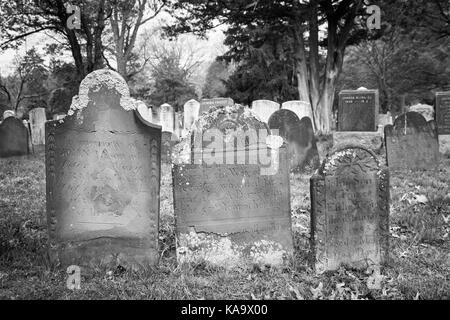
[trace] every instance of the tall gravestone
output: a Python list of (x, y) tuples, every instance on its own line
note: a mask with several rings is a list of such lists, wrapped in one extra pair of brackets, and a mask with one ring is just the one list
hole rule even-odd
[(439, 162), (439, 149), (437, 137), (435, 129), (434, 121), (427, 122), (421, 114), (414, 112), (407, 112), (397, 117), (393, 126), (385, 126), (385, 138), (387, 161), (390, 168), (401, 169), (399, 168), (410, 169), (429, 169), (437, 166)]
[(293, 111), (285, 109), (280, 109), (272, 114), (268, 122), (269, 127), (272, 131), (273, 135), (277, 133), (273, 130), (278, 130), (278, 135), (282, 137), (288, 146), (291, 171), (302, 171), (307, 165), (313, 168), (317, 168), (320, 164), (319, 161), (319, 157), (316, 140), (314, 134), (311, 119), (307, 117), (303, 117), (300, 121), (297, 116)]
[(44, 108), (36, 108), (29, 111), (29, 117), (31, 130), (32, 144), (35, 145), (41, 145), (45, 144), (45, 131), (46, 113)]
[(282, 138), (270, 136), (267, 125), (257, 119), (249, 109), (237, 105), (230, 108), (216, 108), (202, 115), (191, 136), (181, 142), (178, 146), (178, 156), (173, 167), (174, 205), (178, 241), (177, 256), (179, 263), (204, 261), (227, 268), (242, 267), (254, 264), (262, 265), (283, 266), (293, 255), (289, 194), (289, 173), (285, 148), (282, 144)]
[(445, 92), (440, 92), (436, 93), (436, 97), (435, 101), (436, 107), (436, 121), (438, 133), (440, 153), (441, 152), (446, 155), (450, 155), (450, 91)]
[(175, 118), (175, 114), (174, 110), (172, 106), (168, 104), (164, 104), (160, 106), (160, 122), (162, 127), (162, 131), (164, 132), (168, 132), (173, 133), (174, 131)]
[(377, 119), (379, 111), (379, 95), (378, 90), (344, 90), (339, 93), (338, 127), (338, 131), (346, 131), (373, 132), (378, 130), (378, 119)]
[(255, 114), (259, 117), (262, 122), (268, 123), (268, 121), (271, 115), (275, 112), (280, 109), (280, 104), (273, 101), (267, 100), (257, 100), (252, 102), (252, 109)]
[(49, 227), (50, 255), (52, 261), (63, 265), (94, 266), (99, 264), (137, 268), (145, 268), (158, 262), (158, 237), (161, 128), (146, 121), (137, 113), (137, 101), (130, 98), (127, 84), (120, 75), (110, 70), (103, 69), (92, 72), (81, 82), (78, 96), (74, 97), (66, 119), (46, 122), (46, 161), (47, 217)]
[(308, 117), (312, 120), (313, 118), (311, 106), (308, 102), (295, 100), (293, 101), (288, 101), (283, 103), (281, 108), (284, 109), (292, 111), (297, 115), (300, 120), (304, 117)]
[(27, 129), (22, 122), (22, 121), (13, 116), (9, 116), (0, 123), (0, 157), (20, 156), (28, 154), (29, 150), (28, 130)]
[(212, 99), (202, 99), (200, 103), (200, 108), (199, 112), (200, 116), (203, 112), (205, 112), (209, 111), (209, 109), (217, 107), (224, 107), (231, 106), (235, 105), (233, 99), (229, 98), (214, 98)]
[(353, 268), (362, 269), (372, 266), (379, 266), (387, 261), (389, 248), (389, 174), (387, 168), (381, 168), (375, 155), (369, 150), (359, 146), (346, 146), (338, 149), (325, 159), (319, 171), (311, 179), (311, 243), (312, 265), (318, 273), (331, 270), (337, 270), (341, 265)]
[(200, 104), (197, 100), (191, 99), (184, 104), (184, 130), (188, 132), (191, 128), (194, 122), (198, 119), (199, 115), (200, 108)]

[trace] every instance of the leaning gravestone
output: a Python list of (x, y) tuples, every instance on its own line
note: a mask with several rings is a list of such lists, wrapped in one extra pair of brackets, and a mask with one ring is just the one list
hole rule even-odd
[(200, 107), (199, 114), (200, 116), (203, 112), (207, 112), (210, 108), (221, 107), (233, 106), (235, 104), (234, 103), (233, 99), (229, 98), (214, 98), (212, 99), (202, 99), (200, 103)]
[(22, 121), (13, 116), (8, 117), (0, 123), (0, 157), (20, 156), (28, 154), (29, 150), (28, 131), (24, 125)]
[(35, 145), (41, 145), (45, 144), (45, 128), (46, 116), (45, 109), (43, 108), (34, 108), (36, 109), (32, 109), (29, 113), (29, 117), (31, 130), (32, 144)]
[(254, 113), (259, 117), (262, 122), (268, 123), (268, 121), (271, 115), (275, 112), (280, 109), (280, 104), (273, 101), (267, 100), (257, 100), (252, 102), (252, 106), (251, 108)]
[(344, 90), (339, 93), (338, 126), (338, 131), (363, 131), (370, 132), (377, 131), (378, 127), (379, 97), (378, 90), (369, 90), (366, 89), (362, 90)]
[(401, 168), (408, 169), (426, 169), (437, 166), (439, 162), (439, 149), (437, 137), (434, 127), (434, 121), (427, 122), (421, 114), (414, 112), (408, 112), (396, 118), (393, 126), (391, 125), (385, 127), (385, 142), (386, 146), (387, 162), (390, 168), (397, 169)]
[(308, 102), (295, 100), (293, 101), (288, 101), (283, 103), (281, 108), (293, 111), (298, 117), (300, 120), (304, 117), (308, 117), (312, 120), (313, 118), (311, 106)]
[(293, 111), (285, 109), (280, 109), (272, 114), (268, 122), (269, 127), (272, 131), (272, 135), (277, 133), (273, 130), (278, 130), (278, 135), (281, 136), (288, 145), (289, 152), (290, 166), (291, 170), (296, 171), (302, 171), (307, 165), (313, 168), (317, 168), (320, 165), (319, 160), (319, 156), (316, 141), (313, 130), (311, 119), (307, 117), (302, 118), (300, 121), (297, 116)]
[(293, 256), (293, 249), (289, 195), (289, 173), (285, 148), (282, 144), (282, 139), (270, 135), (267, 125), (259, 121), (248, 108), (237, 105), (232, 107), (213, 109), (202, 115), (196, 123), (191, 135), (177, 146), (178, 151), (173, 168), (174, 192), (174, 206), (178, 241), (177, 256), (179, 263), (186, 263), (203, 261), (230, 269), (254, 264), (261, 265), (282, 266)]
[(439, 146), (440, 150), (443, 154), (450, 155), (450, 91), (446, 92), (440, 92), (436, 93), (436, 121), (438, 133), (439, 141)]
[(200, 104), (197, 100), (191, 99), (184, 104), (184, 130), (188, 132), (191, 128), (193, 124), (198, 118), (199, 116)]
[(381, 168), (375, 155), (369, 150), (359, 146), (346, 146), (335, 150), (323, 163), (317, 174), (311, 178), (311, 241), (312, 263), (317, 273), (338, 269), (342, 265), (360, 269), (377, 266), (386, 262), (388, 257), (389, 221), (389, 174), (386, 168)]
[(50, 256), (53, 262), (65, 265), (91, 266), (101, 264), (138, 268), (156, 264), (158, 260), (158, 237), (161, 127), (153, 125), (140, 117), (136, 110), (137, 106), (136, 100), (130, 98), (127, 84), (120, 75), (112, 71), (103, 69), (92, 72), (81, 82), (78, 96), (74, 97), (66, 119), (46, 122), (46, 163), (47, 213), (50, 241)]

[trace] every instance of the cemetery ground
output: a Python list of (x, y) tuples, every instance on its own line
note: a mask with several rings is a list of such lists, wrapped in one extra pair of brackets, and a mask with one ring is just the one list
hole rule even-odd
[(382, 269), (381, 289), (369, 289), (367, 285), (369, 274), (341, 268), (339, 271), (318, 276), (307, 266), (310, 204), (309, 181), (311, 173), (291, 175), (291, 209), (296, 253), (295, 260), (286, 270), (261, 269), (228, 271), (202, 264), (181, 268), (176, 265), (175, 240), (170, 165), (162, 164), (160, 239), (161, 258), (159, 266), (146, 272), (135, 272), (121, 268), (110, 269), (106, 267), (88, 271), (82, 270), (81, 290), (71, 291), (66, 288), (67, 273), (59, 267), (49, 265), (46, 250), (48, 236), (45, 207), (45, 175), (44, 152), (30, 156), (0, 159), (0, 299), (450, 299), (450, 158), (442, 158), (438, 170), (391, 172), (390, 237), (390, 262)]

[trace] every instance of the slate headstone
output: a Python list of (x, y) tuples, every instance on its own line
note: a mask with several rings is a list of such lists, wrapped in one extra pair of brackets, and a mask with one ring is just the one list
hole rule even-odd
[(436, 107), (436, 121), (438, 133), (440, 153), (441, 152), (446, 155), (450, 155), (450, 91), (445, 92), (440, 92), (436, 93), (436, 97), (435, 101)]
[(434, 121), (427, 122), (421, 114), (414, 112), (407, 112), (397, 117), (393, 125), (389, 125), (385, 127), (385, 139), (387, 162), (390, 168), (398, 169), (402, 168), (407, 169), (429, 169), (437, 166), (439, 162), (439, 149), (437, 135), (435, 129)]
[(0, 124), (0, 157), (20, 156), (28, 154), (29, 150), (28, 133), (27, 129), (22, 122), (22, 121), (13, 116), (9, 116), (4, 120)]
[(280, 104), (273, 101), (267, 100), (257, 100), (252, 102), (252, 106), (251, 108), (255, 114), (259, 117), (262, 122), (268, 123), (268, 121), (271, 115), (276, 111), (280, 109)]
[(387, 168), (381, 168), (375, 155), (369, 150), (359, 146), (347, 146), (337, 149), (326, 158), (318, 172), (311, 179), (311, 242), (312, 264), (318, 274), (331, 270), (336, 270), (341, 266), (362, 269), (372, 266), (379, 266), (387, 261), (389, 249), (389, 174)]
[(291, 110), (292, 111), (297, 115), (300, 120), (304, 117), (308, 117), (312, 120), (313, 118), (311, 106), (308, 102), (295, 100), (293, 101), (288, 101), (283, 103), (281, 107), (283, 109)]
[(281, 136), (288, 145), (290, 164), (291, 171), (302, 171), (308, 166), (316, 168), (320, 165), (319, 161), (319, 157), (316, 140), (314, 134), (311, 119), (307, 117), (303, 117), (300, 121), (297, 116), (293, 111), (286, 109), (280, 109), (272, 114), (268, 122), (269, 127), (274, 135), (277, 132), (273, 130), (278, 130), (278, 135)]
[(35, 145), (41, 145), (45, 144), (45, 131), (46, 113), (44, 108), (36, 108), (29, 111), (29, 118), (31, 130), (32, 144)]
[(161, 127), (142, 120), (136, 110), (138, 102), (130, 97), (128, 87), (125, 81), (119, 74), (107, 69), (91, 72), (80, 84), (79, 95), (74, 97), (66, 119), (46, 122), (46, 161), (47, 217), (49, 227), (50, 253), (51, 260), (64, 266), (71, 265), (91, 267), (99, 264), (115, 267), (119, 265), (128, 268), (145, 268), (158, 262), (158, 248)]
[(379, 97), (378, 90), (344, 90), (339, 93), (338, 127), (338, 131), (377, 131), (378, 129)]
[[(270, 136), (267, 125), (257, 119), (248, 108), (237, 105), (229, 108), (218, 108), (202, 115), (193, 131), (191, 136), (181, 142), (177, 147), (185, 151), (187, 157), (179, 156), (173, 166), (174, 204), (177, 236), (178, 240), (177, 255), (179, 263), (204, 261), (227, 268), (243, 267), (255, 264), (278, 267), (283, 265), (293, 256), (289, 192), (289, 173), (285, 148), (282, 144), (282, 139)], [(256, 129), (259, 135), (256, 140), (244, 138), (241, 142), (237, 141), (252, 129)], [(252, 162), (251, 155), (258, 154), (257, 162)], [(214, 132), (214, 140), (210, 139), (209, 132)], [(214, 151), (209, 150), (211, 144), (215, 144)], [(210, 162), (215, 152), (215, 162)]]
[(212, 99), (202, 99), (200, 103), (200, 107), (199, 114), (200, 115), (204, 112), (210, 111), (209, 110), (209, 109), (217, 107), (224, 107), (231, 106), (235, 105), (233, 99), (229, 98), (214, 98)]

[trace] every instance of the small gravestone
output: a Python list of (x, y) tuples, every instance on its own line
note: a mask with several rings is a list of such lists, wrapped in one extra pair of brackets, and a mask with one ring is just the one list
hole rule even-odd
[(177, 256), (179, 263), (206, 262), (227, 268), (250, 266), (254, 264), (278, 267), (283, 265), (293, 256), (293, 242), (291, 228), (289, 189), (289, 173), (285, 148), (282, 144), (282, 139), (270, 135), (267, 125), (257, 119), (249, 109), (238, 105), (231, 107), (213, 109), (201, 116), (190, 136), (178, 145), (179, 152), (173, 167), (174, 191), (174, 206), (178, 241)]
[(312, 263), (315, 269), (319, 273), (331, 270), (337, 270), (341, 265), (359, 269), (363, 269), (372, 266), (378, 266), (386, 262), (388, 257), (389, 240), (389, 175), (387, 169), (380, 167), (378, 160), (372, 152), (362, 147), (356, 146), (347, 146), (338, 149), (325, 159), (319, 171), (311, 179), (311, 243)]
[(280, 109), (280, 104), (273, 101), (267, 100), (257, 100), (252, 102), (252, 106), (251, 108), (254, 113), (259, 117), (262, 122), (268, 123), (268, 121), (271, 115), (276, 111)]
[(339, 93), (338, 125), (338, 131), (357, 131), (364, 132), (377, 131), (378, 127), (379, 97), (378, 90), (371, 90), (364, 89), (360, 90), (344, 90)]
[(13, 116), (9, 116), (0, 123), (0, 157), (20, 156), (28, 154), (29, 150), (28, 130), (25, 126), (22, 121)]
[(204, 112), (210, 111), (209, 110), (209, 109), (217, 107), (224, 107), (231, 106), (235, 105), (233, 99), (229, 98), (214, 98), (212, 99), (202, 99), (200, 103), (200, 107), (199, 114), (200, 115)]
[(320, 164), (319, 161), (319, 156), (316, 141), (313, 130), (311, 119), (307, 117), (303, 117), (300, 121), (297, 116), (293, 111), (285, 109), (280, 109), (272, 114), (268, 122), (269, 127), (272, 131), (273, 135), (277, 133), (273, 130), (278, 130), (278, 135), (281, 136), (288, 145), (291, 171), (302, 171), (307, 165), (313, 168), (317, 168)]
[(436, 93), (436, 121), (438, 133), (440, 153), (441, 152), (446, 155), (450, 155), (450, 91), (446, 92), (440, 92)]
[(392, 125), (393, 124), (393, 120), (392, 116), (390, 112), (389, 112), (385, 114), (379, 114), (378, 119), (378, 125), (384, 127), (388, 125)]
[(191, 99), (184, 104), (184, 130), (188, 132), (191, 128), (194, 122), (198, 119), (199, 115), (200, 108), (200, 104), (197, 100)]
[(99, 264), (136, 268), (147, 267), (158, 262), (158, 237), (161, 127), (142, 121), (136, 110), (138, 102), (130, 97), (127, 84), (120, 75), (110, 70), (103, 69), (92, 72), (81, 82), (78, 96), (74, 97), (67, 118), (46, 123), (46, 161), (47, 215), (50, 243), (50, 256), (53, 262), (64, 265), (95, 266)]
[(168, 104), (164, 104), (160, 106), (160, 122), (162, 127), (162, 131), (164, 132), (168, 132), (173, 133), (174, 131), (175, 118), (175, 114), (174, 110), (172, 106)]
[(409, 111), (412, 112), (416, 112), (422, 115), (425, 119), (427, 121), (435, 120), (434, 114), (435, 116), (434, 108), (433, 106), (424, 104), (416, 104), (418, 105), (411, 106), (409, 107)]
[(139, 101), (136, 109), (139, 115), (146, 121), (150, 123), (153, 123), (153, 114), (151, 109), (147, 107), (147, 106), (144, 102), (140, 101)]
[(16, 113), (12, 110), (6, 110), (5, 112), (4, 110), (3, 116), (3, 120), (7, 119), (9, 117), (16, 117)]
[(29, 111), (29, 116), (31, 132), (32, 142), (33, 145), (41, 145), (45, 144), (45, 131), (46, 113), (44, 108), (36, 108)]
[(408, 112), (397, 117), (394, 124), (385, 127), (385, 142), (386, 146), (387, 162), (390, 168), (401, 169), (399, 168), (410, 169), (426, 169), (436, 167), (439, 162), (439, 149), (437, 137), (435, 129), (434, 121), (427, 122), (423, 116), (415, 112)]
[(312, 120), (313, 118), (311, 106), (308, 102), (303, 101), (299, 101), (293, 100), (295, 101), (291, 101), (285, 102), (283, 103), (281, 109), (286, 109), (292, 111), (297, 115), (299, 119), (302, 119), (303, 117), (307, 117), (311, 119)]

